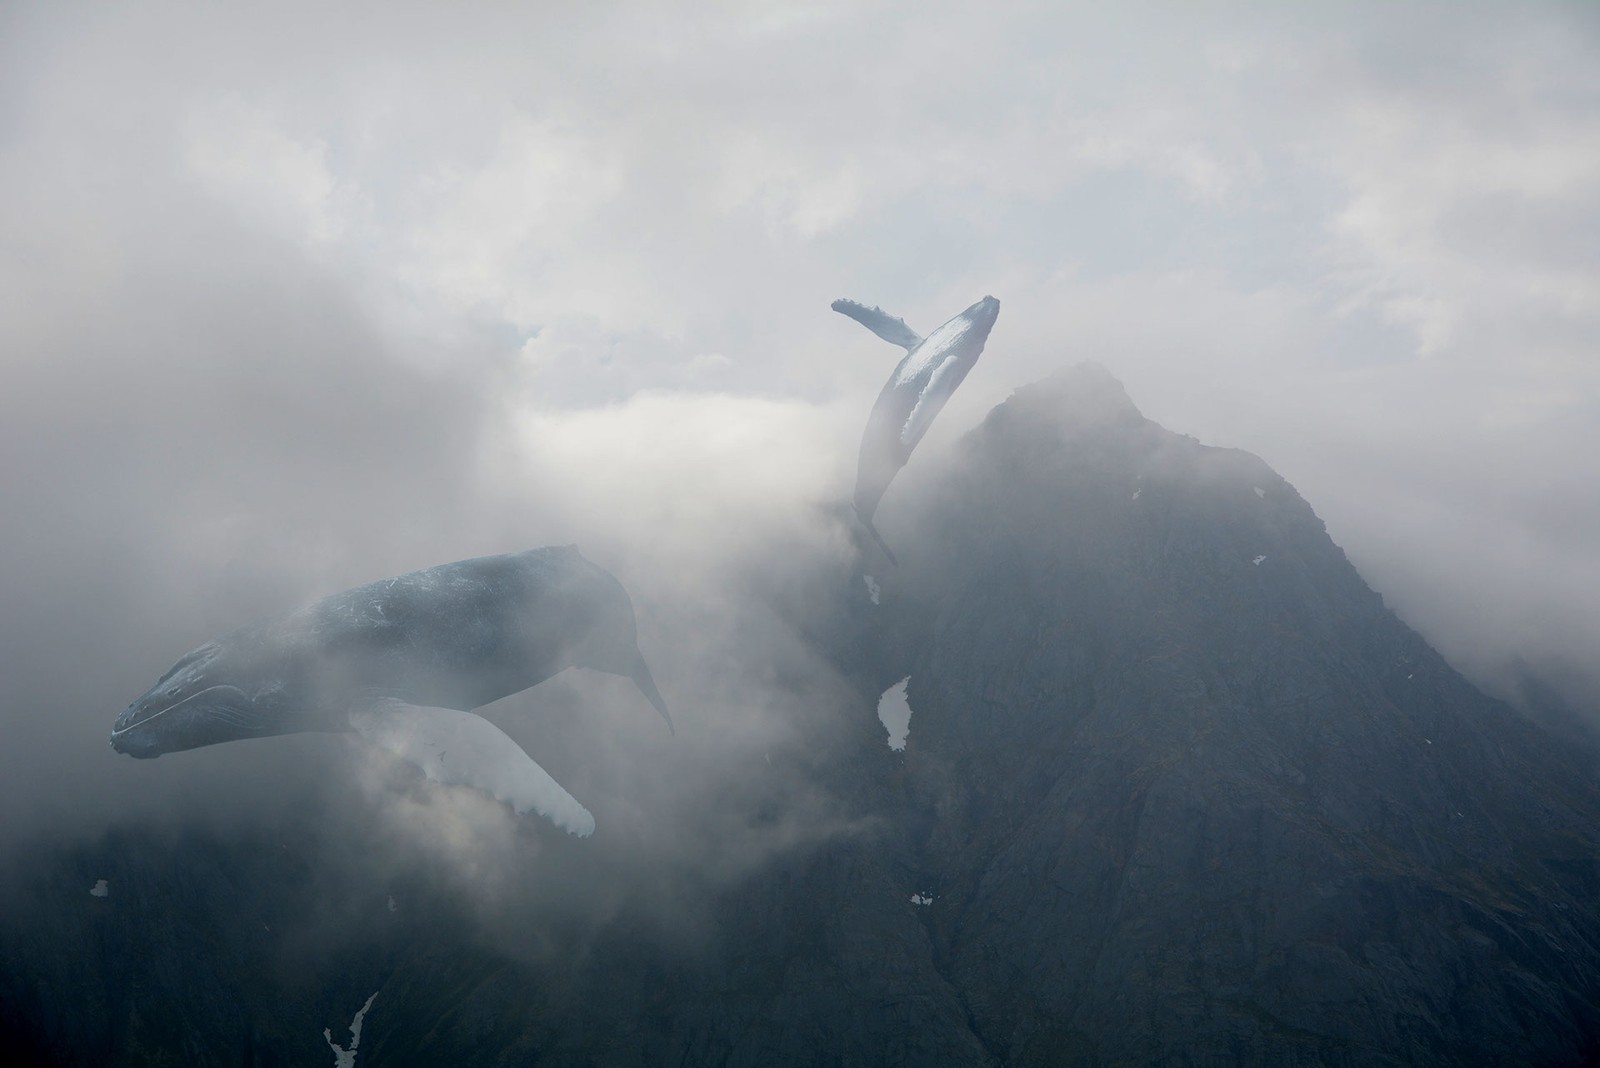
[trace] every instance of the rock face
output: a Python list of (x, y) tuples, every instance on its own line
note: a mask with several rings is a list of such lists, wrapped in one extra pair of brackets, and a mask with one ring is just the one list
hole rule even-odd
[[(952, 466), (888, 503), (902, 564), (873, 604), (857, 572), (770, 595), (843, 686), (806, 709), (790, 746), (769, 753), (774, 779), (725, 802), (779, 820), (797, 801), (773, 783), (799, 781), (832, 800), (842, 829), (785, 850), (735, 880), (706, 880), (689, 922), (623, 897), (602, 907), (531, 908), (491, 931), (423, 868), (356, 891), (360, 833), (314, 824), (238, 838), (123, 830), (96, 844), (34, 857), (0, 915), (0, 1038), (40, 1059), (77, 1063), (326, 1063), (325, 1027), (338, 1038), (375, 989), (358, 1064), (1368, 1065), (1600, 1063), (1600, 802), (1592, 759), (1466, 683), (1365, 585), (1295, 490), (1250, 454), (1206, 447), (1147, 422), (1105, 371), (1085, 366), (1018, 392), (966, 438)], [(874, 716), (878, 693), (907, 675), (913, 718), (905, 754), (890, 753)], [(600, 841), (546, 845), (540, 864), (574, 874), (603, 864)], [(321, 914), (315, 940), (296, 915)], [(108, 898), (86, 891), (108, 877)]]
[(931, 633), (911, 663), (911, 780), (933, 817), (921, 857), (943, 894), (932, 914), (936, 947), (987, 1048), (1008, 1063), (1235, 1064), (1583, 1063), (1598, 1053), (1600, 982), (1595, 776), (1508, 708), (1477, 693), (1364, 585), (1297, 492), (1253, 455), (1205, 447), (1146, 422), (1107, 373), (1089, 366), (1019, 392), (982, 425), (917, 527), (936, 532), (916, 580), (935, 607)]

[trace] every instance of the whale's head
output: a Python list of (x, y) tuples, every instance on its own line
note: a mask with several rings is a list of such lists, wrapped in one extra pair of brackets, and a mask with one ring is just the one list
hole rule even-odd
[(986, 296), (966, 309), (946, 325), (958, 332), (958, 337), (952, 341), (967, 358), (975, 360), (982, 351), (999, 314), (1000, 302), (992, 296)]
[(970, 324), (970, 328), (980, 342), (986, 339), (998, 317), (1001, 303), (991, 295), (986, 296), (966, 309), (961, 315)]
[(982, 352), (999, 313), (1000, 302), (992, 296), (986, 296), (932, 331), (922, 342), (917, 351), (931, 353), (932, 364), (928, 359), (919, 360), (914, 358), (903, 363), (899, 371), (908, 383), (934, 365), (953, 358), (962, 369), (955, 377), (943, 380), (946, 393), (953, 391)]
[(266, 717), (259, 703), (231, 680), (224, 651), (215, 641), (195, 649), (177, 662), (156, 684), (129, 705), (115, 720), (109, 741), (115, 751), (140, 758), (152, 758), (162, 754), (274, 732), (265, 729)]

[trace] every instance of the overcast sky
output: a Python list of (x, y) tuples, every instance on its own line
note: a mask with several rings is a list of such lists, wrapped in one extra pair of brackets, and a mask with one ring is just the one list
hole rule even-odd
[[(425, 4), (7, 4), (0, 8), (0, 637), (9, 761), (53, 785), (93, 746), (92, 785), (114, 807), (149, 772), (103, 747), (113, 716), (187, 648), (254, 615), (395, 571), (530, 545), (577, 541), (635, 592), (647, 654), (666, 606), (748, 547), (805, 527), (819, 502), (847, 497), (862, 420), (897, 353), (827, 307), (841, 295), (883, 306), (924, 332), (989, 292), (1003, 304), (986, 353), (913, 462), (932, 459), (1013, 388), (1081, 359), (1105, 363), (1149, 417), (1205, 442), (1255, 451), (1301, 490), (1372, 585), (1458, 664), (1484, 676), (1514, 656), (1584, 667), (1600, 644), (1600, 8), (1592, 4), (933, 4), (851, 3)], [(692, 684), (657, 666), (664, 691)], [(892, 489), (878, 522), (894, 530)]]

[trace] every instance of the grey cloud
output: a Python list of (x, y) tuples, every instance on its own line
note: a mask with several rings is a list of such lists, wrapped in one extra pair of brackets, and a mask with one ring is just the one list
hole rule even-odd
[[(881, 305), (923, 330), (991, 291), (1007, 306), (988, 350), (913, 462), (932, 469), (951, 440), (1016, 385), (1084, 357), (1107, 362), (1146, 413), (1176, 430), (1257, 452), (1297, 484), (1392, 604), (1460, 656), (1577, 659), (1596, 644), (1592, 493), (1600, 474), (1592, 373), (1594, 252), (1584, 245), (1600, 180), (1579, 155), (1560, 189), (1434, 181), (1432, 169), (1488, 151), (1561, 153), (1592, 118), (1596, 36), (1588, 9), (1433, 6), (1320, 9), (1069, 8), (858, 5), (798, 14), (686, 4), (600, 12), (578, 5), (199, 8), (8, 8), (0, 64), (0, 360), (5, 525), (0, 580), (8, 749), (5, 807), (91, 830), (125, 813), (173, 814), (203, 797), (221, 820), (356, 771), (338, 740), (300, 737), (137, 767), (103, 746), (109, 718), (180, 653), (216, 630), (362, 580), (482, 552), (573, 540), (623, 579), (639, 605), (643, 644), (687, 736), (666, 746), (633, 696), (580, 676), (518, 699), (496, 718), (631, 843), (728, 871), (809, 834), (838, 831), (826, 795), (795, 770), (776, 777), (806, 817), (781, 828), (745, 826), (712, 795), (766, 796), (765, 755), (793, 739), (810, 707), (846, 699), (781, 620), (750, 606), (752, 588), (800, 586), (847, 550), (824, 505), (846, 496), (851, 452), (891, 354), (826, 309), (841, 295)], [(395, 823), (433, 841), (525, 841), (468, 804), (455, 816), (407, 794)], [(1457, 323), (1454, 341), (1423, 356), (1417, 308)], [(709, 820), (700, 832), (674, 831), (652, 806)]]

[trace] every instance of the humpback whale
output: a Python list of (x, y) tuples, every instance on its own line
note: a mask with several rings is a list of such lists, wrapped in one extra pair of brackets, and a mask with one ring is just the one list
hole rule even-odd
[(113, 750), (142, 758), (240, 739), (306, 731), (353, 732), (420, 767), (430, 779), (471, 785), (511, 804), (518, 813), (535, 809), (572, 834), (586, 835), (593, 830), (593, 817), (504, 733), (471, 710), (539, 683), (571, 665), (628, 676), (672, 728), (671, 717), (638, 647), (632, 602), (616, 578), (567, 545), (447, 563), (336, 593), (285, 615), (242, 627), (189, 652), (116, 718), (109, 740)]
[(923, 338), (910, 329), (902, 319), (890, 316), (879, 308), (843, 299), (832, 302), (831, 309), (860, 322), (879, 337), (907, 350), (881, 391), (870, 414), (861, 445), (853, 504), (859, 520), (893, 562), (894, 558), (871, 520), (890, 482), (903, 467), (933, 421), (980, 356), (999, 312), (999, 300), (987, 295)]

